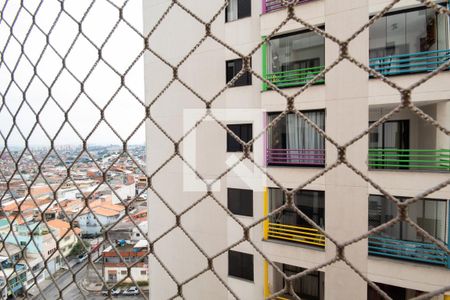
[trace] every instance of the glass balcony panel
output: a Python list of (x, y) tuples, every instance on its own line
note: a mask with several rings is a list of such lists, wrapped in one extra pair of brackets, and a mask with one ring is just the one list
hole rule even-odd
[[(263, 55), (267, 61), (262, 64), (266, 65), (265, 78), (280, 88), (292, 87), (306, 84), (313, 79), (323, 70), (325, 63), (325, 41), (323, 37), (313, 32), (302, 32), (276, 37), (271, 39), (265, 48), (267, 53)], [(320, 78), (314, 83), (324, 83), (324, 78)]]

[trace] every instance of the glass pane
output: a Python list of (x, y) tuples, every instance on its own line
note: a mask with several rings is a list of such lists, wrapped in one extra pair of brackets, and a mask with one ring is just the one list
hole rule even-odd
[(435, 36), (432, 29), (430, 30), (430, 34), (428, 37), (427, 34), (428, 24), (426, 24), (426, 10), (420, 10), (418, 11), (413, 11), (405, 14), (406, 20), (406, 47), (405, 51), (409, 51), (406, 53), (414, 53), (419, 52), (428, 51), (435, 40)]
[[(269, 135), (268, 143), (269, 148), (274, 149), (286, 149), (286, 117), (284, 117), (278, 121), (274, 126), (269, 129), (268, 137)], [(277, 114), (273, 114), (269, 115), (269, 123), (275, 119), (279, 115)]]
[(306, 33), (302, 33), (279, 38), (272, 39), (269, 44), (269, 73), (293, 70), (305, 68), (309, 68), (324, 65), (325, 61), (324, 38), (314, 33), (308, 32)]
[[(409, 205), (408, 212), (409, 217), (415, 222), (419, 224), (419, 225), (424, 221), (423, 217), (424, 213), (423, 208), (423, 201), (419, 201)], [(404, 222), (402, 222), (402, 238), (403, 240), (414, 241), (423, 241), (423, 238), (419, 235), (418, 235), (416, 230), (408, 224)]]
[(370, 58), (382, 57), (386, 56), (386, 17), (383, 17), (375, 22), (370, 28), (369, 37), (370, 37), (369, 42), (369, 54)]
[(232, 21), (237, 20), (238, 16), (238, 0), (230, 0), (229, 2), (229, 6), (228, 4), (226, 14), (227, 18), (227, 21)]
[[(389, 221), (394, 218), (397, 214), (397, 207), (393, 202), (381, 195), (369, 195), (369, 230)], [(389, 227), (380, 233), (378, 234), (383, 237), (395, 239), (400, 239), (400, 225), (396, 224), (393, 226)]]
[(397, 149), (401, 148), (402, 144), (401, 143), (401, 131), (399, 122), (388, 122), (384, 123), (384, 148), (392, 148)]
[(369, 133), (369, 148), (381, 148), (383, 147), (382, 134), (383, 125), (381, 125), (376, 128), (372, 129)]
[(405, 14), (399, 14), (395, 15), (387, 16), (387, 28), (386, 51), (386, 55), (393, 55), (404, 54), (408, 53), (409, 49), (408, 50), (405, 37), (406, 30), (405, 23), (406, 21)]
[[(324, 227), (324, 193), (319, 191), (302, 191), (296, 195), (295, 200), (296, 206), (311, 219), (317, 224), (322, 227)], [(311, 225), (305, 221), (302, 217), (298, 216), (298, 225), (310, 227)]]
[(436, 16), (437, 21), (437, 25), (438, 45), (438, 50), (448, 49), (448, 32), (449, 18), (448, 16), (443, 14), (441, 16), (440, 14)]

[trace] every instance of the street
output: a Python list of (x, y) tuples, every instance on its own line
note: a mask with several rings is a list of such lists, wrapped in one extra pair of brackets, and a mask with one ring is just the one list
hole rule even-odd
[[(58, 278), (56, 280), (56, 284), (60, 289), (64, 289), (61, 297), (58, 290), (53, 283), (48, 286), (44, 289), (42, 289), (43, 294), (35, 297), (32, 299), (41, 300), (53, 300), (60, 299), (79, 300), (86, 299), (101, 300), (107, 299), (107, 296), (102, 295), (99, 293), (89, 292), (84, 289), (81, 284), (82, 280), (88, 278), (87, 269), (93, 266), (81, 263), (82, 264), (77, 264), (72, 267), (73, 273), (79, 271), (75, 276), (76, 281), (80, 287), (80, 289), (73, 281), (72, 275), (70, 272), (66, 272)], [(142, 296), (114, 296), (113, 299), (122, 300), (137, 300), (146, 299)], [(94, 272), (90, 271), (91, 277)]]

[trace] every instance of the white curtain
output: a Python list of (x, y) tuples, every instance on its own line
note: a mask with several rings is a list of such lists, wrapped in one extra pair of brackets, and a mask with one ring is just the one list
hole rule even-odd
[(238, 0), (230, 0), (229, 4), (227, 7), (227, 11), (228, 21), (230, 21), (237, 20), (238, 16)]
[[(288, 149), (324, 149), (324, 139), (317, 130), (307, 123), (304, 119), (300, 117), (295, 114), (289, 114), (287, 117), (287, 145)], [(304, 112), (304, 115), (317, 125), (319, 128), (324, 129), (325, 125), (325, 115), (323, 111), (313, 111), (311, 112)]]

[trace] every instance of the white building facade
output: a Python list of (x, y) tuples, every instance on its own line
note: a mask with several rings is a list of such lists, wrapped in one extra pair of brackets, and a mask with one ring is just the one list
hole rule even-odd
[[(241, 145), (233, 140), (221, 126), (208, 119), (179, 144), (180, 154), (206, 179), (221, 178), (212, 188), (213, 196), (234, 215), (229, 215), (210, 197), (203, 198), (207, 190), (194, 173), (177, 157), (166, 163), (174, 151), (174, 144), (150, 121), (147, 126), (147, 173), (151, 174), (165, 164), (152, 179), (153, 190), (149, 194), (149, 237), (153, 241), (176, 224), (176, 218), (163, 201), (179, 214), (196, 202), (200, 202), (180, 217), (180, 223), (209, 257), (214, 256), (214, 273), (210, 270), (183, 286), (182, 292), (185, 299), (234, 299), (232, 295), (216, 277), (221, 278), (240, 299), (264, 299), (277, 292), (278, 299), (295, 299), (285, 290), (287, 286), (277, 268), (290, 276), (311, 268), (326, 265), (292, 282), (292, 290), (303, 299), (382, 299), (380, 295), (343, 261), (328, 264), (336, 255), (336, 246), (309, 222), (314, 222), (339, 243), (344, 243), (397, 217), (397, 206), (378, 189), (344, 164), (328, 170), (338, 159), (337, 148), (319, 132), (318, 127), (340, 145), (346, 144), (396, 107), (398, 111), (347, 148), (346, 157), (355, 169), (402, 202), (448, 180), (450, 172), (450, 136), (408, 108), (400, 108), (401, 96), (398, 91), (345, 59), (303, 92), (304, 85), (339, 58), (339, 45), (291, 19), (272, 35), (289, 13), (273, 0), (233, 1), (211, 26), (211, 34), (240, 53), (247, 55), (267, 36), (273, 36), (252, 55), (251, 69), (272, 83), (264, 83), (255, 76), (244, 74), (229, 88), (219, 93), (244, 65), (238, 55), (209, 37), (176, 69), (179, 80), (169, 84), (175, 71), (147, 50), (145, 60), (146, 102), (151, 104), (151, 117), (177, 142), (206, 111), (204, 101), (214, 100), (211, 105), (214, 114), (245, 142), (257, 137), (252, 148), (252, 158), (273, 178), (267, 178), (246, 158), (235, 171), (222, 175), (243, 154)], [(403, 0), (349, 44), (349, 54), (358, 61), (376, 70), (401, 87), (409, 87), (450, 58), (449, 17), (412, 0)], [(407, 299), (448, 286), (450, 279), (450, 258), (447, 252), (431, 243), (405, 222), (399, 223), (346, 247), (345, 256), (360, 273), (376, 284), (393, 299)], [(335, 1), (331, 0), (302, 1), (294, 7), (295, 15), (341, 40), (348, 38), (391, 2), (386, 0)], [(206, 33), (204, 26), (176, 5), (149, 38), (150, 47), (174, 67)], [(180, 229), (175, 229), (156, 242), (153, 250), (179, 283), (208, 268), (208, 261)], [(448, 184), (408, 207), (408, 216), (434, 238), (449, 245), (450, 188)], [(411, 101), (422, 111), (448, 130), (450, 125), (450, 71), (444, 71), (416, 88), (411, 95)], [(157, 260), (149, 257), (151, 299), (167, 299), (177, 294), (177, 286)], [(300, 188), (293, 196), (293, 203), (306, 219), (290, 208), (273, 215), (250, 230), (251, 241), (274, 264), (269, 264), (249, 242), (241, 242), (228, 252), (220, 252), (240, 240), (244, 233), (234, 218), (247, 226), (286, 204), (286, 198), (279, 184), (287, 190)], [(145, 32), (149, 32), (172, 1), (162, 0), (144, 2)], [(209, 20), (223, 4), (221, 0), (201, 1), (190, 0), (182, 3), (204, 20)], [(315, 129), (296, 113), (279, 116), (287, 108), (287, 100), (273, 86), (286, 95), (295, 95), (294, 107), (315, 124)], [(271, 121), (278, 120), (265, 134), (258, 136)], [(450, 299), (450, 290), (432, 299)], [(434, 1), (443, 7), (448, 7), (448, 1)], [(193, 94), (185, 85), (197, 92)]]

